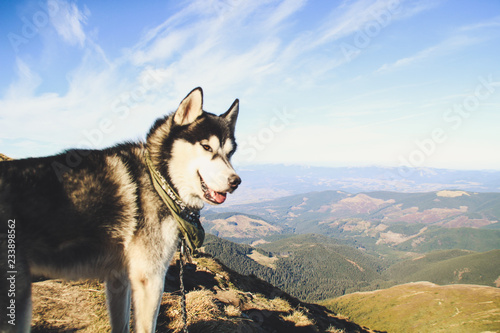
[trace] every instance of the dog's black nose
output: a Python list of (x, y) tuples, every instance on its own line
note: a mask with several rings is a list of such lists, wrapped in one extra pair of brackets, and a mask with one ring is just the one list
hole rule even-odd
[(241, 183), (241, 179), (238, 175), (234, 174), (229, 177), (228, 182), (230, 186), (232, 189), (236, 189)]

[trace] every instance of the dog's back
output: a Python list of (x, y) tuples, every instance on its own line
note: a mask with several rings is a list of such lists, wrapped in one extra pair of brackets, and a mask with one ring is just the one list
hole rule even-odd
[[(32, 273), (75, 279), (85, 277), (105, 278), (101, 272), (109, 271), (121, 264), (121, 256), (110, 248), (124, 246), (123, 232), (134, 226), (126, 225), (135, 220), (136, 214), (133, 182), (127, 175), (126, 164), (116, 152), (123, 151), (130, 156), (130, 148), (128, 152), (123, 147), (99, 151), (73, 150), (57, 156), (0, 162), (0, 215), (3, 220), (15, 219), (16, 245), (22, 247), (31, 267)], [(2, 223), (1, 234), (7, 234), (6, 225)]]
[(117, 274), (124, 270), (123, 244), (134, 232), (136, 217), (135, 187), (126, 170), (126, 165), (118, 153), (130, 158), (133, 147), (123, 146), (102, 151), (73, 150), (59, 155), (41, 158), (33, 158), (0, 162), (0, 245), (2, 253), (0, 261), (1, 276), (0, 287), (0, 305), (2, 309), (10, 308), (7, 318), (3, 313), (0, 322), (0, 331), (24, 332), (29, 331), (30, 295), (31, 274), (70, 279), (95, 278), (107, 280), (110, 274)]

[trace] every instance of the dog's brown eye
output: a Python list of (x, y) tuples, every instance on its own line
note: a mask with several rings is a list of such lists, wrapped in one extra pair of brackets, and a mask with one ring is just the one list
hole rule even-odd
[(205, 150), (209, 152), (213, 152), (212, 148), (208, 145), (204, 144), (202, 144), (202, 146), (204, 149)]

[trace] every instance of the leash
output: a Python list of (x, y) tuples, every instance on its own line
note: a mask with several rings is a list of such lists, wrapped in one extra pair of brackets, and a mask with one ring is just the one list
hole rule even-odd
[(148, 150), (146, 150), (144, 155), (154, 188), (162, 200), (166, 205), (177, 222), (179, 228), (180, 244), (179, 277), (180, 281), (181, 301), (181, 314), (183, 323), (182, 332), (189, 333), (188, 330), (186, 302), (186, 292), (184, 282), (184, 275), (185, 261), (192, 263), (191, 253), (194, 253), (203, 243), (205, 236), (204, 230), (199, 220), (199, 210), (195, 210), (189, 209), (179, 196), (161, 174), (154, 166)]
[(179, 261), (180, 266), (179, 275), (180, 280), (181, 298), (181, 312), (183, 324), (182, 332), (189, 333), (188, 330), (186, 302), (186, 293), (184, 283), (184, 268), (185, 264), (184, 259), (190, 260), (190, 252), (189, 254), (190, 249), (186, 245), (184, 238), (181, 238), (180, 260)]

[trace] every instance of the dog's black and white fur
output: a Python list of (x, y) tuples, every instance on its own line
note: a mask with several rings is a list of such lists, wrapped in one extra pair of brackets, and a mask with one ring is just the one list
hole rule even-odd
[[(167, 180), (189, 208), (199, 210), (205, 203), (218, 204), (224, 201), (227, 193), (235, 190), (241, 182), (229, 161), (236, 148), (234, 132), (239, 106), (238, 100), (220, 117), (202, 110), (203, 95), (201, 88), (195, 88), (180, 104), (179, 108), (172, 114), (156, 121), (149, 133), (145, 143), (127, 143), (103, 150), (71, 150), (59, 155), (41, 158), (33, 158), (0, 162), (0, 277), (0, 332), (29, 332), (31, 317), (31, 275), (70, 279), (95, 278), (105, 280), (108, 308), (113, 332), (129, 332), (131, 300), (134, 306), (134, 328), (137, 333), (154, 332), (167, 269), (177, 248), (179, 240), (178, 225), (154, 188), (144, 157), (147, 149), (154, 165)], [(15, 302), (14, 317), (9, 314), (11, 303)]]

